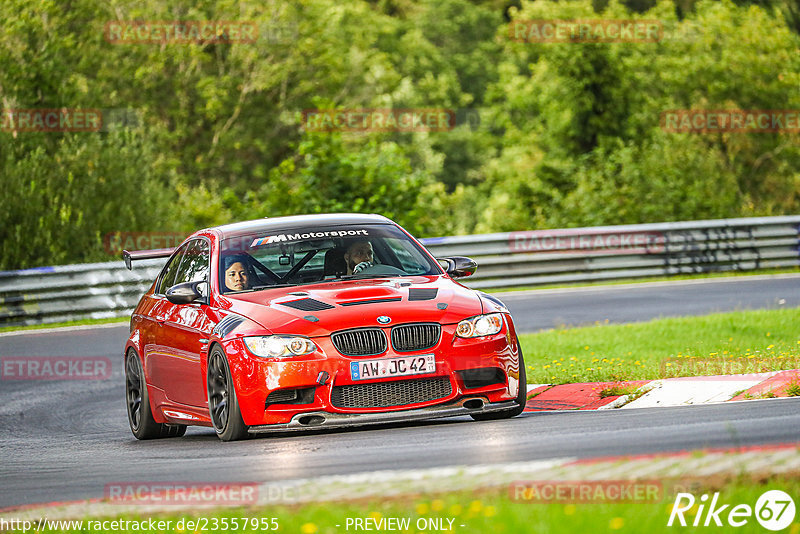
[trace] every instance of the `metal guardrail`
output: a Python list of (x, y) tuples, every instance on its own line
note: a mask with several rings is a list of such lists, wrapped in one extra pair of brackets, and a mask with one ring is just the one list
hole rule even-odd
[(613, 226), (445, 237), (423, 240), (427, 248), (437, 256), (462, 255), (475, 258), (479, 265), (478, 272), (465, 284), (475, 288), (497, 288), (585, 282), (683, 274), (800, 267), (800, 216), (782, 216)]
[[(430, 238), (420, 240), (437, 257), (460, 255), (478, 260), (479, 268), (475, 275), (465, 280), (467, 286), (479, 289), (574, 283), (695, 273), (800, 267), (800, 216), (783, 216), (547, 230)], [(139, 261), (131, 272), (119, 260), (114, 262), (48, 267), (16, 271), (0, 272), (0, 326), (39, 324), (86, 318), (124, 317), (130, 313), (159, 272), (164, 260)]]

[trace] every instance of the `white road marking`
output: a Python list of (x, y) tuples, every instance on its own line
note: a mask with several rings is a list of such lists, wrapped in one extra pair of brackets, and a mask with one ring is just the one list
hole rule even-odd
[(129, 319), (124, 319), (118, 322), (86, 325), (67, 326), (59, 327), (34, 329), (18, 330), (4, 332), (0, 332), (0, 337), (16, 336), (23, 335), (32, 335), (56, 333), (64, 333), (76, 331), (81, 331), (125, 326), (129, 325)]

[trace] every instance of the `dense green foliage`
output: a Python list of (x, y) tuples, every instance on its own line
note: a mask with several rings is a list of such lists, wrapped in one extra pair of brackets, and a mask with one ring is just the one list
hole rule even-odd
[[(797, 133), (666, 133), (660, 126), (661, 111), (672, 109), (800, 109), (800, 15), (792, 1), (595, 0), (502, 2), (498, 0), (335, 0), (281, 1), (200, 0), (192, 3), (154, 0), (4, 0), (0, 5), (0, 94), (2, 109), (91, 108), (135, 110), (139, 123), (110, 131), (65, 133), (0, 130), (0, 269), (109, 259), (101, 240), (107, 232), (192, 231), (199, 227), (264, 216), (335, 211), (377, 212), (389, 216), (421, 236), (539, 228), (797, 213), (800, 205), (800, 137)], [(302, 126), (303, 109), (391, 108), (464, 109), (481, 120), (439, 132), (308, 132)], [(665, 38), (655, 43), (566, 44), (513, 42), (508, 36), (508, 19), (640, 18), (661, 20)], [(108, 21), (255, 21), (261, 32), (256, 43), (129, 44), (108, 42), (103, 33)]]

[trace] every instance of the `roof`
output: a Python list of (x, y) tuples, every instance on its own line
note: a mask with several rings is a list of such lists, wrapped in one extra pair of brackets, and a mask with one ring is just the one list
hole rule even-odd
[(255, 233), (278, 231), (289, 231), (316, 230), (323, 226), (340, 226), (358, 224), (394, 224), (391, 220), (383, 216), (375, 214), (343, 213), (335, 213), (331, 214), (320, 214), (291, 216), (259, 219), (234, 223), (213, 228), (222, 233), (222, 238), (238, 237)]

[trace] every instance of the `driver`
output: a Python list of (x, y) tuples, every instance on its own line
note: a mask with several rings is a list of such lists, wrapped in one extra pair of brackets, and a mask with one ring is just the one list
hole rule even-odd
[(347, 275), (357, 274), (364, 269), (373, 265), (373, 251), (371, 242), (362, 240), (351, 243), (347, 248), (343, 256), (347, 267)]
[(246, 265), (246, 261), (243, 257), (234, 255), (223, 258), (224, 272), (224, 283), (227, 290), (236, 291), (242, 291), (250, 288), (249, 274)]

